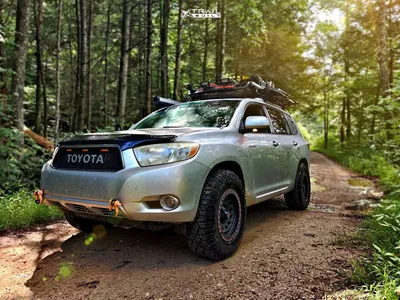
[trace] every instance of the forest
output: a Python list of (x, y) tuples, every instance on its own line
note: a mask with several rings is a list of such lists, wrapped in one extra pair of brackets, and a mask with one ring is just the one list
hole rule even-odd
[[(360, 282), (382, 290), (388, 287), (391, 296), (396, 287), (400, 294), (400, 276), (395, 270), (400, 264), (399, 254), (400, 206), (400, 0), (341, 0), (337, 1), (315, 0), (129, 0), (0, 0), (0, 158), (2, 167), (0, 173), (0, 200), (17, 206), (30, 197), (26, 191), (39, 186), (41, 165), (50, 158), (55, 145), (64, 137), (81, 132), (101, 132), (127, 128), (155, 110), (152, 98), (157, 95), (182, 101), (187, 93), (186, 85), (251, 74), (258, 75), (290, 94), (296, 104), (288, 108), (313, 148), (366, 176), (378, 178), (387, 198), (374, 215), (384, 216), (378, 220), (372, 216), (365, 226), (370, 228), (370, 247), (376, 252), (368, 264), (358, 269)], [(58, 211), (40, 209), (41, 213), (30, 219), (20, 214), (18, 224), (0, 225), (0, 229), (28, 226), (32, 223), (59, 217)], [(184, 15), (191, 9), (214, 10), (221, 13), (221, 18), (195, 18)], [(393, 255), (391, 259), (378, 259), (386, 254)], [(379, 227), (383, 219), (387, 225)]]

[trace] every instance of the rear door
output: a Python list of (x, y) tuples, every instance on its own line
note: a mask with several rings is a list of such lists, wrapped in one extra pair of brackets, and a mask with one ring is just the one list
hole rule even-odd
[[(278, 189), (282, 180), (281, 174), (279, 149), (273, 144), (273, 138), (271, 134), (271, 128), (267, 128), (266, 130), (249, 130), (244, 132), (243, 137), (243, 145), (248, 155), (254, 181), (255, 190), (258, 198), (262, 198), (265, 194)], [(267, 117), (266, 111), (263, 105), (259, 104), (249, 104), (245, 110), (242, 121), (244, 123), (247, 117), (252, 116), (263, 116)]]

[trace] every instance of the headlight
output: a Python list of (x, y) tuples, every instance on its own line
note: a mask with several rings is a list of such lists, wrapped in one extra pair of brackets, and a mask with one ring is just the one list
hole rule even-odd
[(170, 163), (174, 162), (183, 161), (194, 157), (197, 153), (200, 147), (200, 145), (196, 143), (170, 143), (166, 144), (158, 144), (136, 147), (138, 148), (134, 148), (134, 152), (140, 166), (150, 166)]

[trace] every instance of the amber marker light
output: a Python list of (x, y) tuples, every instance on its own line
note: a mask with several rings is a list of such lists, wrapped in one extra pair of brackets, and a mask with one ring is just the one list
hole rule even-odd
[(88, 152), (90, 150), (86, 149), (82, 149), (82, 152)]
[(101, 149), (100, 152), (109, 152), (109, 150), (107, 149)]
[(66, 149), (67, 152), (72, 152), (72, 149)]

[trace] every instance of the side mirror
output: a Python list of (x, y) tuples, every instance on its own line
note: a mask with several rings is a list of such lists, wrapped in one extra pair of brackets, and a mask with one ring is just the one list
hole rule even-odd
[(267, 117), (263, 116), (250, 116), (246, 118), (245, 123), (245, 129), (265, 129), (269, 127), (270, 125), (269, 119)]

